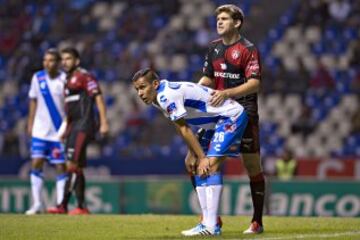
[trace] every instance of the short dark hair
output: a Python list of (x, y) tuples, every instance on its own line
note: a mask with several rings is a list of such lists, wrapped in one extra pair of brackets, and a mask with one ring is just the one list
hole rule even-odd
[(135, 73), (132, 79), (133, 82), (137, 81), (139, 78), (144, 77), (149, 81), (151, 82), (155, 80), (159, 80), (159, 77), (155, 71), (150, 68), (145, 68), (140, 70)]
[(228, 13), (231, 17), (232, 19), (236, 20), (240, 20), (241, 22), (241, 24), (239, 28), (243, 25), (244, 19), (244, 15), (243, 10), (239, 7), (233, 4), (225, 4), (216, 8), (215, 13), (217, 17), (220, 13), (224, 12)]
[(62, 55), (64, 53), (66, 53), (71, 54), (74, 58), (79, 59), (80, 59), (80, 55), (78, 50), (76, 48), (70, 47), (68, 47), (61, 50)]
[(48, 55), (47, 54), (54, 56), (57, 62), (58, 62), (62, 59), (61, 58), (60, 54), (58, 50), (54, 48), (50, 48), (48, 49), (47, 49), (44, 55)]

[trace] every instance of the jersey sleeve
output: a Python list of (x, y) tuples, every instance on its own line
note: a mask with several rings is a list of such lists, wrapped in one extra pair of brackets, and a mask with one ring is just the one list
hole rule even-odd
[(203, 69), (203, 75), (208, 77), (210, 78), (214, 78), (214, 70), (213, 68), (211, 55), (212, 51), (212, 47), (209, 47), (207, 52), (205, 56), (205, 59)]
[(88, 74), (86, 74), (85, 76), (84, 74), (83, 85), (83, 86), (89, 96), (94, 97), (99, 94), (101, 94), (101, 92), (99, 84), (97, 80), (92, 75)]
[(29, 97), (29, 98), (33, 99), (37, 98), (38, 94), (38, 84), (37, 79), (35, 75), (33, 75), (31, 82), (31, 83), (28, 95)]
[(174, 91), (173, 94), (161, 94), (158, 99), (159, 104), (161, 108), (166, 114), (165, 114), (171, 121), (175, 121), (184, 117), (187, 113), (186, 109), (185, 109), (183, 97), (178, 93)]
[(260, 59), (259, 54), (256, 48), (251, 48), (245, 55), (244, 61), (245, 71), (245, 75), (246, 79), (255, 78), (260, 80), (261, 78), (261, 70)]

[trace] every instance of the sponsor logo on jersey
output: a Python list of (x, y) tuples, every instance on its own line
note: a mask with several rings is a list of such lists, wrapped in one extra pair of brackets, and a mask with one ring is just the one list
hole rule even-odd
[(72, 77), (70, 81), (72, 84), (76, 83), (77, 79), (75, 76), (73, 77)]
[(160, 98), (160, 102), (165, 103), (167, 100), (167, 98), (163, 95), (161, 95)]
[(172, 114), (176, 109), (176, 105), (175, 102), (173, 102), (169, 104), (167, 108), (167, 110), (168, 114)]
[(240, 74), (231, 73), (227, 72), (221, 72), (215, 71), (214, 74), (215, 77), (229, 78), (232, 79), (240, 79)]
[(217, 55), (219, 52), (219, 50), (215, 48), (214, 50), (216, 53)]

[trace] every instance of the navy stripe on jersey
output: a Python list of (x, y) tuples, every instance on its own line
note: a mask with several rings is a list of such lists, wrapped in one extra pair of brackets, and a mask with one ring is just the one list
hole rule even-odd
[(197, 109), (203, 112), (204, 112), (208, 111), (206, 109), (206, 103), (204, 101), (189, 99), (185, 99), (184, 105), (185, 107), (189, 107)]
[(36, 76), (39, 82), (40, 90), (42, 94), (49, 111), (52, 121), (56, 130), (59, 130), (60, 127), (62, 122), (62, 118), (57, 108), (53, 99), (47, 83), (46, 80), (46, 74), (45, 70), (43, 70), (36, 73)]

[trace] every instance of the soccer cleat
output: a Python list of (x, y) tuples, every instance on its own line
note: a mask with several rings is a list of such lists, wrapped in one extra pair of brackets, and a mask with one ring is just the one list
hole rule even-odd
[(207, 228), (206, 226), (200, 223), (193, 228), (186, 230), (185, 230), (180, 233), (184, 236), (217, 236), (221, 234), (221, 228), (217, 227), (214, 229)]
[(253, 222), (252, 222), (248, 229), (243, 232), (243, 234), (259, 234), (263, 232), (264, 230), (263, 226), (261, 226), (255, 221)]
[(43, 213), (43, 209), (42, 206), (37, 206), (39, 207), (33, 206), (24, 213), (27, 215), (34, 215)]
[(72, 210), (67, 214), (72, 215), (86, 215), (90, 214), (89, 210), (86, 208), (76, 208)]
[(67, 213), (67, 209), (62, 206), (63, 205), (58, 205), (58, 206), (47, 209), (47, 213), (54, 214), (65, 214)]

